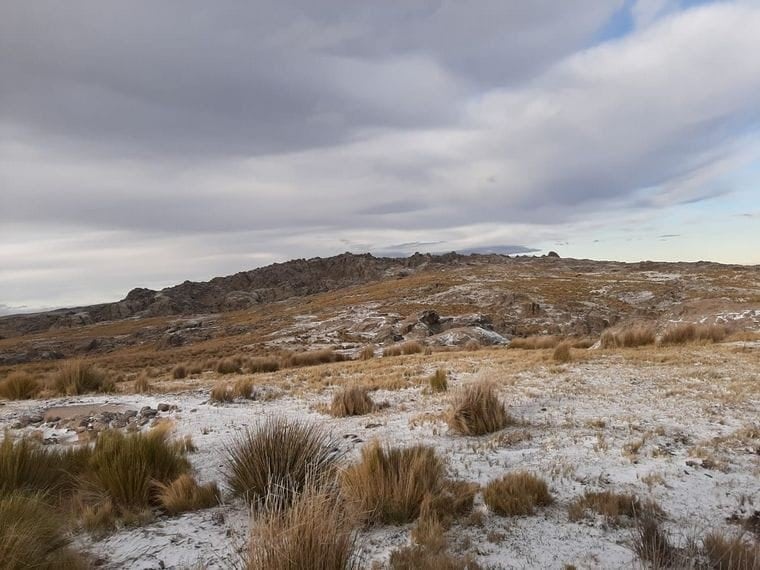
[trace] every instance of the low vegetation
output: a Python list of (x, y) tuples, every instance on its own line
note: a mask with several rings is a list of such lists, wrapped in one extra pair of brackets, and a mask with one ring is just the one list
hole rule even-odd
[(439, 368), (429, 377), (428, 382), (430, 387), (432, 391), (437, 393), (442, 392), (446, 392), (448, 388), (448, 375), (446, 370), (442, 368)]
[(183, 379), (187, 377), (189, 373), (188, 367), (183, 364), (177, 364), (172, 370), (172, 375), (173, 379)]
[(232, 387), (224, 381), (220, 381), (212, 387), (209, 396), (210, 401), (220, 403), (229, 402), (233, 401), (235, 397), (235, 393)]
[(247, 366), (251, 373), (264, 373), (275, 372), (280, 369), (280, 364), (279, 360), (273, 357), (257, 357), (249, 359)]
[(545, 481), (529, 473), (520, 471), (509, 473), (488, 483), (484, 489), (483, 496), (486, 505), (495, 513), (504, 516), (532, 515), (536, 507), (550, 505), (553, 501)]
[(216, 365), (216, 372), (220, 374), (236, 374), (241, 373), (242, 369), (242, 364), (240, 358), (225, 358), (218, 361)]
[(575, 521), (582, 519), (588, 511), (604, 516), (609, 524), (620, 524), (622, 516), (631, 521), (644, 516), (662, 516), (662, 509), (653, 501), (643, 502), (635, 495), (610, 491), (593, 492), (589, 491), (569, 505), (568, 512), (570, 520)]
[(375, 440), (364, 447), (359, 461), (346, 468), (342, 475), (342, 488), (348, 499), (356, 505), (360, 512), (364, 513), (368, 522), (378, 523), (403, 524), (415, 520), (419, 515), (424, 500), (439, 493), (443, 484), (444, 463), (432, 447), (421, 445), (404, 448), (384, 446)]
[(663, 333), (659, 341), (659, 345), (675, 345), (696, 342), (722, 342), (729, 335), (726, 327), (719, 325), (700, 325), (691, 323), (677, 325), (670, 328)]
[(349, 386), (338, 390), (333, 397), (330, 408), (330, 414), (336, 417), (356, 416), (370, 413), (376, 409), (375, 404), (369, 395), (369, 390), (363, 386)]
[(228, 485), (234, 494), (242, 497), (249, 503), (260, 508), (274, 496), (280, 496), (283, 505), (287, 505), (310, 485), (317, 487), (329, 484), (334, 477), (341, 454), (332, 436), (318, 425), (271, 416), (256, 428), (247, 430), (226, 448), (225, 473)]
[(477, 436), (495, 432), (507, 426), (512, 421), (503, 404), (499, 399), (494, 385), (486, 381), (481, 381), (464, 387), (460, 393), (455, 395), (447, 420), (450, 429), (459, 434)]
[(530, 350), (539, 349), (551, 349), (556, 347), (562, 340), (562, 338), (554, 335), (544, 335), (540, 336), (516, 337), (512, 339), (508, 347), (514, 349), (526, 349)]
[(81, 360), (72, 360), (64, 363), (60, 368), (54, 377), (53, 382), (54, 387), (59, 393), (70, 396), (75, 395), (79, 395), (91, 392), (110, 392), (114, 390), (114, 383), (108, 379), (106, 373), (93, 365)]
[(0, 382), (0, 397), (10, 400), (24, 400), (33, 398), (37, 396), (41, 389), (41, 385), (34, 377), (27, 373), (22, 371), (17, 371), (10, 374)]
[(330, 349), (323, 349), (321, 350), (309, 351), (287, 355), (283, 360), (283, 367), (296, 367), (311, 366), (328, 363), (340, 362), (345, 360), (345, 356)]
[(615, 331), (609, 330), (605, 331), (601, 337), (601, 348), (627, 348), (651, 345), (655, 343), (656, 337), (656, 331), (654, 325), (644, 324), (635, 324)]
[(346, 510), (334, 494), (318, 489), (309, 488), (295, 496), (291, 506), (283, 510), (275, 498), (276, 504), (270, 509), (268, 504), (256, 517), (252, 525), (247, 564), (248, 570), (300, 570), (308, 568), (330, 570), (349, 570), (361, 568), (357, 555), (356, 516)]
[(563, 363), (570, 362), (572, 359), (571, 349), (572, 343), (568, 341), (563, 341), (558, 344), (555, 348), (552, 355), (553, 360), (559, 362)]
[(188, 473), (184, 473), (169, 484), (157, 483), (158, 489), (158, 501), (160, 505), (168, 514), (173, 515), (188, 511), (197, 510), (211, 507), (218, 504), (220, 496), (218, 486), (214, 483), (199, 484), (193, 476)]
[(760, 570), (760, 544), (757, 540), (753, 541), (742, 536), (727, 536), (719, 532), (711, 532), (704, 537), (703, 542), (704, 552), (712, 568), (719, 570)]
[(361, 350), (358, 355), (358, 359), (363, 361), (370, 360), (375, 357), (375, 347), (372, 345), (368, 345), (364, 347)]
[(409, 355), (423, 353), (425, 349), (424, 345), (417, 341), (407, 341), (402, 343), (389, 346), (383, 349), (383, 357), (389, 357), (405, 355)]

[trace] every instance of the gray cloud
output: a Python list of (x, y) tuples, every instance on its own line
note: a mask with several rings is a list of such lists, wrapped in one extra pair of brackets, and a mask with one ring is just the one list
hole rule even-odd
[(425, 0), (409, 3), (305, 2), (135, 2), (113, 5), (92, 1), (26, 3), (16, 0), (4, 4), (0, 22), (0, 297), (8, 304), (45, 303), (47, 299), (118, 295), (135, 285), (157, 286), (186, 278), (202, 278), (283, 259), (351, 250), (406, 252), (405, 243), (440, 243), (459, 251), (475, 251), (490, 244), (538, 244), (567, 238), (571, 229), (601, 231), (615, 220), (635, 232), (642, 226), (629, 220), (730, 195), (736, 188), (725, 176), (759, 159), (760, 82), (755, 56), (760, 50), (760, 7), (750, 2), (724, 2), (680, 12), (674, 0), (638, 0), (630, 11), (635, 27), (629, 34), (595, 46), (593, 40), (623, 3), (600, 0), (459, 3)]

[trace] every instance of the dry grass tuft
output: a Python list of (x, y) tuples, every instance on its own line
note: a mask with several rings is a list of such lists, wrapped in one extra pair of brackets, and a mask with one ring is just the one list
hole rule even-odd
[(390, 570), (481, 570), (481, 566), (468, 555), (461, 557), (450, 553), (442, 549), (437, 551), (422, 545), (413, 545), (399, 548), (391, 552), (389, 563)]
[(443, 462), (432, 447), (421, 445), (405, 448), (397, 448), (382, 446), (379, 442), (375, 441), (362, 448), (361, 460), (345, 469), (342, 479), (342, 488), (346, 495), (366, 516), (368, 522), (399, 524), (410, 522), (419, 516), (422, 504), (427, 496), (436, 495), (442, 487), (444, 466)]
[(308, 484), (318, 486), (329, 483), (334, 476), (337, 465), (342, 456), (332, 436), (317, 425), (273, 417), (266, 420), (254, 430), (247, 430), (227, 448), (225, 471), (227, 482), (233, 493), (244, 498), (247, 502), (260, 507), (273, 496), (280, 496), (284, 505), (288, 504), (295, 496), (304, 491)]
[(271, 357), (257, 357), (255, 358), (251, 358), (248, 363), (248, 368), (251, 373), (262, 373), (275, 372), (280, 369), (280, 364), (278, 359)]
[(615, 331), (608, 330), (603, 333), (601, 337), (601, 344), (602, 348), (623, 348), (636, 347), (654, 344), (656, 339), (656, 333), (654, 325), (637, 324)]
[(65, 533), (66, 523), (37, 496), (18, 493), (13, 493), (0, 499), (0, 565), (7, 570), (37, 569), (44, 570), (76, 570), (89, 567), (83, 560), (68, 548), (69, 541)]
[(134, 389), (135, 393), (149, 393), (152, 389), (152, 385), (148, 377), (144, 374), (140, 374), (136, 380), (134, 384)]
[(222, 381), (217, 383), (211, 390), (209, 396), (210, 401), (222, 403), (223, 402), (230, 402), (234, 400), (235, 396), (234, 390), (225, 382)]
[(544, 335), (540, 336), (534, 336), (513, 338), (507, 348), (522, 349), (527, 349), (531, 350), (538, 349), (550, 349), (554, 348), (562, 341), (561, 337), (550, 335)]
[(297, 353), (289, 355), (283, 360), (286, 367), (297, 367), (310, 366), (344, 361), (345, 357), (331, 349), (320, 350)]
[(527, 472), (515, 472), (509, 473), (498, 479), (493, 480), (486, 485), (483, 493), (484, 501), (491, 510), (500, 515), (509, 516), (529, 515), (533, 513), (536, 507), (550, 505), (553, 501), (545, 481)]
[(383, 357), (388, 357), (423, 353), (426, 350), (423, 344), (417, 341), (408, 341), (383, 348)]
[(358, 355), (358, 359), (364, 361), (373, 359), (375, 355), (375, 347), (372, 345), (368, 345), (364, 347), (361, 350)]
[(177, 364), (172, 370), (172, 375), (173, 379), (183, 379), (187, 377), (189, 372), (188, 367), (183, 364)]
[(446, 370), (442, 368), (439, 368), (429, 377), (428, 382), (432, 391), (437, 393), (442, 392), (446, 392), (448, 388), (448, 375)]
[(447, 421), (451, 430), (463, 435), (482, 435), (501, 430), (509, 424), (511, 420), (504, 406), (499, 399), (494, 384), (484, 381), (466, 386), (459, 394), (454, 397)]
[(168, 484), (190, 470), (190, 465), (185, 456), (182, 443), (170, 441), (168, 429), (157, 428), (150, 431), (133, 433), (126, 435), (116, 431), (106, 431), (101, 433), (96, 442), (89, 464), (91, 472), (86, 475), (90, 478), (90, 484), (113, 502), (114, 506), (123, 512), (127, 512), (159, 504), (156, 484)]
[(675, 567), (680, 555), (678, 549), (674, 546), (656, 518), (651, 516), (647, 516), (637, 519), (636, 530), (634, 537), (633, 549), (640, 559), (650, 563), (654, 569)]
[(760, 570), (760, 542), (747, 540), (740, 536), (727, 537), (723, 534), (718, 532), (711, 532), (703, 539), (704, 551), (710, 563), (710, 567), (719, 570)]
[(59, 393), (67, 395), (78, 395), (90, 392), (110, 392), (114, 390), (114, 383), (107, 379), (106, 374), (92, 365), (81, 360), (72, 360), (64, 363), (60, 368), (54, 378), (54, 387)]
[(568, 341), (563, 341), (556, 346), (553, 353), (552, 357), (554, 361), (565, 363), (572, 361), (571, 349), (572, 343)]
[(334, 494), (317, 489), (309, 489), (294, 498), (292, 505), (284, 510), (277, 504), (261, 513), (252, 525), (247, 564), (248, 570), (297, 570), (308, 569), (331, 570), (357, 570), (361, 567), (357, 558), (356, 516), (346, 510)]
[(241, 363), (239, 359), (231, 358), (223, 358), (217, 362), (216, 367), (216, 372), (220, 374), (237, 374), (241, 372)]
[(158, 502), (170, 516), (184, 512), (212, 507), (218, 504), (220, 496), (219, 490), (215, 482), (199, 485), (192, 475), (184, 473), (169, 484), (158, 483)]
[(680, 324), (670, 328), (664, 332), (659, 341), (659, 345), (676, 345), (694, 342), (722, 342), (729, 335), (726, 327), (719, 325), (698, 325), (691, 322), (686, 324)]
[(0, 397), (10, 400), (24, 400), (34, 398), (40, 391), (41, 387), (38, 381), (33, 377), (27, 373), (22, 371), (17, 371), (10, 374), (0, 382)]
[(249, 378), (243, 377), (236, 381), (233, 387), (231, 392), (232, 398), (238, 398), (249, 399), (252, 397), (253, 389), (253, 381)]
[(469, 351), (476, 351), (481, 350), (482, 346), (479, 341), (474, 339), (471, 339), (466, 342), (464, 346), (464, 350)]
[(662, 510), (653, 500), (643, 503), (637, 496), (630, 494), (616, 493), (611, 491), (593, 492), (589, 491), (569, 505), (568, 511), (570, 520), (575, 521), (582, 519), (588, 510), (602, 515), (611, 524), (619, 524), (621, 517), (627, 517), (632, 520), (638, 517), (647, 516), (657, 517), (663, 514)]
[(333, 397), (330, 408), (330, 414), (335, 417), (357, 416), (370, 413), (376, 409), (376, 405), (369, 396), (369, 392), (367, 388), (363, 386), (351, 386), (340, 389)]

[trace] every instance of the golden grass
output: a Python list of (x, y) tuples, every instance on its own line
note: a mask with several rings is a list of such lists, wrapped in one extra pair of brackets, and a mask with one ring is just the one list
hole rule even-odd
[(0, 498), (0, 564), (4, 570), (24, 570), (28, 569), (53, 570), (77, 570), (89, 567), (84, 560), (70, 549), (64, 520), (45, 504), (38, 496), (19, 493), (13, 493)]
[(447, 417), (447, 422), (451, 430), (462, 435), (472, 435), (476, 436), (491, 433), (502, 429), (512, 422), (504, 406), (499, 399), (494, 385), (486, 381), (481, 381), (464, 387), (453, 399), (452, 406)]
[(687, 323), (674, 326), (666, 330), (662, 335), (658, 344), (665, 346), (683, 344), (694, 342), (722, 342), (729, 335), (726, 327), (719, 325), (700, 325), (692, 323)]
[(225, 474), (228, 485), (235, 495), (242, 497), (249, 503), (260, 508), (271, 496), (281, 496), (283, 505), (287, 505), (294, 497), (305, 490), (308, 484), (316, 486), (328, 483), (334, 474), (341, 455), (332, 436), (318, 425), (271, 416), (253, 430), (247, 430), (226, 448)]
[(318, 489), (309, 488), (295, 497), (290, 508), (282, 509), (279, 504), (266, 509), (256, 517), (252, 525), (246, 568), (250, 570), (300, 570), (304, 569), (327, 570), (357, 570), (361, 567), (357, 555), (356, 516), (347, 510), (334, 494)]
[(233, 388), (229, 386), (226, 382), (220, 381), (212, 387), (209, 396), (210, 401), (220, 403), (233, 401), (235, 397), (235, 393)]
[(609, 491), (595, 492), (587, 491), (584, 495), (571, 503), (568, 508), (569, 517), (572, 522), (582, 519), (588, 510), (603, 515), (609, 524), (617, 524), (621, 522), (621, 517), (626, 517), (631, 520), (644, 516), (663, 516), (662, 509), (653, 501), (643, 502), (635, 495)]
[(418, 517), (423, 502), (427, 496), (437, 494), (442, 487), (444, 464), (431, 446), (418, 445), (407, 448), (398, 448), (382, 445), (374, 440), (362, 449), (361, 459), (344, 470), (342, 476), (342, 489), (349, 500), (357, 506), (360, 512), (365, 513), (367, 522), (376, 523), (402, 524), (412, 521)]
[(135, 393), (150, 393), (152, 390), (152, 384), (149, 379), (147, 375), (141, 373), (136, 380), (134, 384), (134, 389)]
[(236, 374), (241, 372), (241, 363), (239, 359), (229, 358), (223, 358), (217, 362), (216, 367), (216, 372), (220, 374)]
[(448, 388), (448, 375), (446, 369), (442, 368), (438, 368), (428, 379), (429, 385), (432, 391), (437, 393), (442, 392), (446, 392)]
[(549, 492), (546, 482), (530, 473), (520, 471), (506, 474), (500, 478), (493, 480), (486, 485), (483, 492), (483, 497), (486, 504), (493, 512), (503, 516), (531, 515), (537, 506), (546, 506), (552, 503), (553, 499)]
[(368, 345), (364, 347), (361, 350), (358, 355), (359, 360), (371, 360), (375, 355), (375, 347), (372, 345)]
[(187, 377), (189, 372), (187, 366), (183, 364), (177, 364), (172, 370), (172, 379), (183, 379)]
[(257, 357), (249, 359), (247, 366), (251, 373), (262, 373), (275, 372), (280, 369), (280, 364), (279, 360), (273, 357)]
[(24, 400), (33, 398), (41, 391), (41, 385), (33, 376), (23, 371), (17, 371), (10, 374), (0, 382), (0, 397), (10, 400)]
[(654, 516), (646, 516), (637, 519), (633, 545), (634, 552), (638, 555), (640, 559), (650, 563), (653, 568), (657, 569), (664, 568), (679, 567), (677, 564), (681, 555), (678, 550), (671, 542), (668, 536), (661, 527), (659, 521)]
[(357, 416), (370, 413), (376, 409), (376, 405), (369, 396), (369, 391), (367, 387), (354, 385), (339, 389), (335, 394), (332, 400), (330, 408), (330, 414), (335, 417)]
[(168, 514), (173, 515), (189, 511), (207, 508), (218, 505), (220, 496), (218, 486), (213, 482), (201, 485), (197, 482), (193, 476), (188, 473), (184, 473), (170, 483), (157, 483), (158, 489), (158, 501), (161, 506)]
[(704, 551), (711, 565), (710, 567), (719, 570), (760, 570), (760, 542), (738, 536), (729, 537), (719, 532), (711, 532), (703, 539)]
[(517, 337), (513, 338), (507, 348), (520, 349), (526, 349), (530, 350), (539, 349), (551, 349), (556, 347), (562, 340), (562, 338), (554, 335), (545, 335), (541, 336)]
[(104, 372), (91, 364), (81, 360), (71, 360), (62, 364), (54, 378), (54, 387), (59, 393), (67, 395), (78, 395), (90, 392), (109, 392), (114, 390), (113, 382), (109, 380)]
[(236, 381), (232, 389), (232, 398), (238, 398), (249, 399), (252, 397), (253, 389), (253, 380), (249, 378), (243, 377)]
[(615, 331), (609, 330), (605, 331), (601, 337), (601, 344), (602, 348), (626, 348), (650, 345), (654, 344), (656, 339), (656, 331), (654, 325), (648, 324), (635, 324)]
[(283, 360), (284, 367), (296, 367), (311, 366), (342, 361), (346, 359), (342, 354), (338, 353), (331, 349), (320, 349), (322, 350), (309, 351), (287, 355)]
[(450, 553), (443, 549), (435, 550), (422, 545), (413, 545), (396, 549), (390, 554), (389, 564), (390, 570), (481, 570), (481, 566), (469, 555), (459, 556)]
[(405, 342), (385, 347), (382, 354), (383, 357), (391, 357), (396, 356), (418, 354), (424, 352), (425, 348), (423, 344), (417, 341), (407, 341)]
[(126, 435), (116, 431), (106, 431), (99, 434), (89, 464), (90, 472), (86, 475), (91, 485), (113, 502), (114, 506), (124, 511), (131, 511), (159, 504), (156, 484), (168, 484), (190, 470), (190, 465), (186, 458), (181, 443), (170, 441), (168, 429), (156, 428), (147, 432), (137, 432)]
[(556, 346), (553, 352), (552, 357), (554, 361), (564, 363), (572, 361), (571, 347), (572, 343), (568, 341), (563, 341)]

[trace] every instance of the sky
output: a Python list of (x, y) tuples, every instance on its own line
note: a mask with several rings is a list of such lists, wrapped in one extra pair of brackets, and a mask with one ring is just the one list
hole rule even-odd
[(202, 280), (289, 259), (334, 255), (345, 251), (392, 255), (446, 251), (557, 252), (563, 257), (760, 264), (760, 0), (702, 2), (671, 0), (408, 0), (400, 3), (341, 0), (205, 1), (4, 0), (0, 5), (0, 314), (121, 299), (134, 287), (160, 288), (187, 280)]

